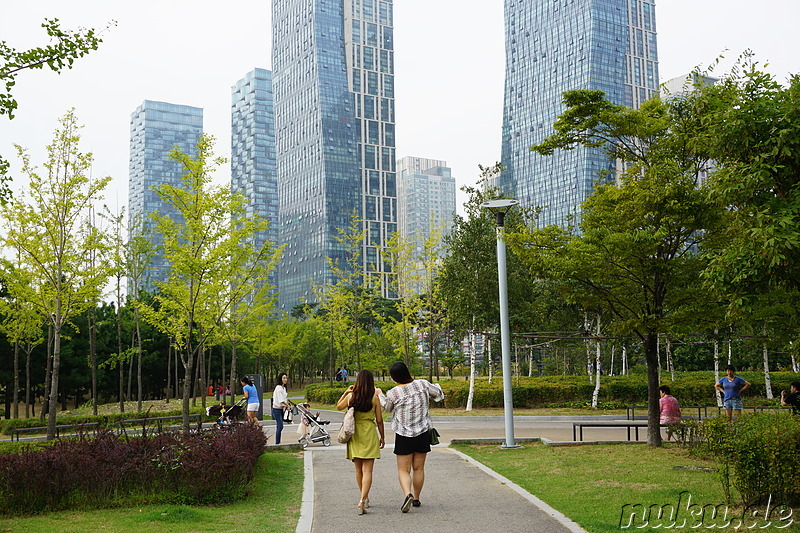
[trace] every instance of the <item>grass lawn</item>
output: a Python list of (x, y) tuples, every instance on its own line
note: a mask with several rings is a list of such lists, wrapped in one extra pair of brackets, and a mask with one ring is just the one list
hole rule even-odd
[[(590, 445), (570, 447), (549, 447), (535, 442), (520, 449), (504, 450), (495, 445), (453, 445), (455, 449), (467, 454), (516, 483), (564, 514), (592, 533), (619, 531), (624, 505), (642, 504), (643, 506), (672, 504), (677, 506), (681, 492), (686, 491), (690, 494), (692, 503), (720, 505), (726, 501), (717, 472), (709, 470), (717, 467), (713, 462), (688, 456), (685, 451), (673, 445), (651, 448), (645, 445)], [(762, 531), (800, 531), (800, 509), (796, 509), (795, 524), (785, 529), (776, 529), (777, 521)], [(731, 505), (729, 518), (741, 517), (742, 509)], [(715, 531), (748, 531), (747, 526), (738, 528), (711, 528)], [(638, 528), (634, 525), (628, 529), (642, 531), (669, 529)], [(683, 511), (688, 523), (682, 530), (690, 530), (691, 517)], [(630, 513), (626, 513), (625, 523), (629, 521)], [(651, 526), (659, 523), (650, 520)]]
[(0, 532), (45, 531), (49, 533), (68, 532), (72, 533), (104, 531), (140, 533), (144, 531), (175, 532), (213, 532), (241, 530), (275, 533), (281, 533), (295, 530), (299, 516), (303, 486), (303, 452), (297, 451), (269, 450), (259, 458), (249, 496), (234, 504), (217, 507), (158, 505), (84, 511), (63, 511), (23, 518), (7, 518), (0, 520)]

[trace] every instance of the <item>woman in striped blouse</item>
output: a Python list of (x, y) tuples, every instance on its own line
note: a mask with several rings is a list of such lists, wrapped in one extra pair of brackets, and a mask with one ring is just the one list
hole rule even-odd
[(399, 361), (390, 367), (390, 375), (397, 385), (385, 394), (378, 388), (380, 404), (385, 410), (393, 414), (392, 428), (396, 435), (394, 451), (397, 460), (398, 478), (405, 497), (400, 510), (404, 513), (408, 512), (411, 506), (418, 507), (422, 504), (419, 500), (424, 481), (424, 467), (427, 455), (430, 450), (430, 437), (428, 431), (431, 426), (429, 407), (430, 400), (441, 401), (444, 397), (441, 387), (423, 379), (413, 380), (407, 366)]

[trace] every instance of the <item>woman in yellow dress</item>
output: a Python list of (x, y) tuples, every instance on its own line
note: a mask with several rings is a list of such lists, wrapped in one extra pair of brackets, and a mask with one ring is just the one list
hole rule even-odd
[(369, 493), (372, 483), (374, 460), (380, 457), (380, 451), (385, 445), (385, 440), (382, 413), (375, 386), (373, 374), (368, 370), (362, 370), (358, 373), (355, 385), (348, 387), (337, 403), (337, 410), (345, 410), (350, 407), (354, 407), (355, 432), (347, 443), (347, 458), (353, 461), (355, 466), (356, 481), (360, 491), (360, 499), (357, 509), (359, 515), (364, 514), (369, 505)]

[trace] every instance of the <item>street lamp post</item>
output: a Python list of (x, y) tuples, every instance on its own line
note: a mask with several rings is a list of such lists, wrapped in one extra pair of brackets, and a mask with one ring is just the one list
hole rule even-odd
[(520, 202), (512, 199), (499, 199), (482, 203), (481, 207), (486, 208), (496, 216), (497, 257), (498, 269), (500, 319), (501, 352), (503, 376), (504, 402), (505, 436), (505, 443), (501, 446), (505, 448), (513, 448), (517, 447), (514, 436), (513, 407), (510, 336), (509, 327), (507, 282), (506, 263), (506, 249), (504, 237), (504, 222), (506, 213)]

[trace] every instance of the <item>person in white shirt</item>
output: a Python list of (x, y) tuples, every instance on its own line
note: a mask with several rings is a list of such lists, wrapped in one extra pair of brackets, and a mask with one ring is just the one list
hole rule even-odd
[(284, 423), (284, 410), (289, 409), (288, 396), (286, 386), (288, 383), (288, 377), (286, 373), (280, 373), (277, 379), (277, 384), (273, 392), (272, 405), (272, 418), (276, 421), (275, 440), (275, 444), (280, 444), (282, 431)]
[(390, 367), (390, 375), (397, 385), (384, 394), (378, 387), (380, 405), (387, 411), (393, 414), (392, 428), (396, 435), (394, 451), (397, 460), (398, 478), (405, 497), (400, 509), (405, 514), (412, 506), (420, 507), (420, 495), (424, 482), (424, 469), (427, 453), (431, 451), (429, 430), (431, 423), (429, 408), (429, 400), (440, 401), (445, 397), (440, 386), (423, 379), (413, 380), (407, 366), (400, 361)]

